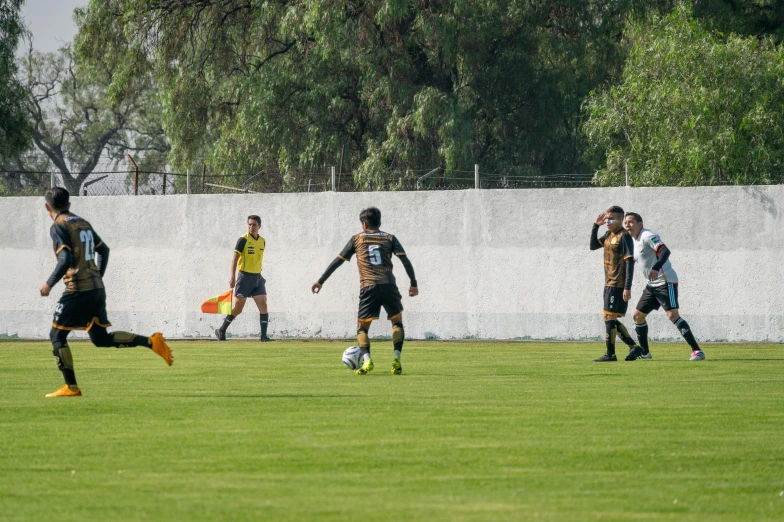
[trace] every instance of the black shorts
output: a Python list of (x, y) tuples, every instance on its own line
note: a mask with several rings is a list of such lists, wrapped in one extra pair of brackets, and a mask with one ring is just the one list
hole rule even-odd
[(262, 295), (267, 295), (265, 284), (265, 280), (260, 273), (257, 274), (240, 271), (238, 275), (234, 290), (235, 297), (246, 298)]
[(106, 305), (106, 295), (104, 288), (85, 291), (63, 293), (56, 307), (51, 327), (62, 330), (90, 330), (96, 324), (105, 328), (111, 326), (107, 316)]
[(667, 283), (664, 285), (653, 287), (646, 285), (645, 289), (636, 306), (637, 311), (647, 314), (654, 310), (658, 310), (660, 306), (666, 311), (679, 308), (678, 299), (678, 287), (677, 283)]
[(623, 288), (606, 286), (604, 290), (604, 314), (619, 317), (625, 316), (629, 303), (623, 300)]
[(403, 310), (401, 294), (395, 284), (383, 284), (365, 287), (360, 290), (360, 294), (358, 318), (362, 320), (374, 320), (379, 318), (380, 310), (383, 305), (388, 318), (400, 314)]

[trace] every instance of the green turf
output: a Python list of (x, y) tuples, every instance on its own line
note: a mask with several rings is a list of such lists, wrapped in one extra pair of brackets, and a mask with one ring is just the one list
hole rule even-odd
[(341, 368), (340, 353), (348, 343), (308, 342), (172, 342), (176, 360), (171, 369), (146, 349), (99, 349), (82, 342), (71, 343), (83, 398), (43, 399), (62, 383), (46, 343), (0, 342), (0, 519), (7, 520), (601, 520), (784, 520), (784, 345), (707, 345), (707, 361), (692, 364), (685, 344), (655, 345), (653, 361), (590, 363), (604, 351), (601, 344), (408, 342), (404, 351), (402, 377), (389, 374), (391, 343), (378, 341), (374, 348), (376, 372), (360, 378)]

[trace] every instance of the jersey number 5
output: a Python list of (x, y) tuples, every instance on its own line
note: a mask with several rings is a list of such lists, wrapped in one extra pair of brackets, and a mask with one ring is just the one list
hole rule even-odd
[(379, 251), (380, 245), (368, 245), (369, 260), (372, 265), (381, 265), (382, 263), (381, 252)]
[(94, 253), (95, 247), (93, 234), (91, 230), (82, 230), (80, 233), (80, 239), (84, 246), (84, 255), (85, 261), (89, 261), (94, 259)]

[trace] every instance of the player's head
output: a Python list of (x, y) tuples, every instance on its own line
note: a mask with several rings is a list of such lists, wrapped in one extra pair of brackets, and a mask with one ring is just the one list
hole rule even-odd
[(379, 209), (375, 207), (370, 207), (361, 211), (360, 216), (360, 221), (364, 226), (363, 228), (374, 230), (378, 230), (381, 225), (381, 213)]
[(631, 212), (627, 212), (624, 219), (624, 227), (632, 236), (636, 238), (639, 234), (643, 226), (643, 221), (641, 216), (637, 213)]
[(257, 215), (249, 215), (247, 218), (248, 231), (253, 235), (257, 235), (261, 224), (261, 218)]
[(623, 225), (624, 211), (620, 206), (610, 206), (606, 211), (607, 216), (606, 221), (607, 226), (612, 232), (616, 232), (621, 229)]
[(70, 208), (69, 193), (65, 188), (59, 187), (54, 187), (49, 189), (48, 189), (45, 195), (46, 208), (50, 213), (54, 212), (55, 214)]

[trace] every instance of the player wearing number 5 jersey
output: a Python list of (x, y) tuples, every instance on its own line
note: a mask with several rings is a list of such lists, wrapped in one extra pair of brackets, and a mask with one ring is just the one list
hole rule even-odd
[(317, 282), (312, 287), (313, 293), (318, 293), (326, 281), (337, 268), (356, 254), (360, 280), (360, 297), (357, 328), (357, 338), (361, 353), (362, 365), (355, 373), (363, 376), (373, 369), (368, 332), (372, 321), (378, 319), (381, 307), (385, 309), (388, 318), (392, 324), (392, 335), (394, 350), (392, 373), (397, 375), (402, 373), (401, 355), (404, 338), (404, 330), (402, 320), (402, 299), (393, 274), (392, 256), (397, 256), (401, 261), (410, 280), (409, 296), (413, 297), (419, 294), (413, 267), (398, 239), (391, 234), (379, 230), (381, 223), (381, 212), (374, 206), (361, 211), (360, 215), (363, 231), (353, 236)]
[(106, 310), (106, 296), (102, 278), (108, 265), (109, 249), (86, 220), (70, 212), (69, 194), (67, 190), (57, 187), (48, 190), (45, 196), (45, 208), (54, 222), (50, 230), (54, 252), (57, 258), (57, 265), (47, 281), (40, 288), (40, 296), (48, 296), (53, 286), (62, 279), (66, 288), (56, 307), (50, 333), (55, 361), (64, 378), (65, 384), (59, 389), (45, 397), (81, 396), (81, 392), (76, 381), (72, 355), (66, 338), (71, 330), (86, 330), (93, 344), (99, 347), (128, 347), (145, 346), (161, 356), (170, 365), (174, 362), (171, 352), (160, 332), (148, 337), (120, 331), (110, 333), (105, 329), (110, 326)]

